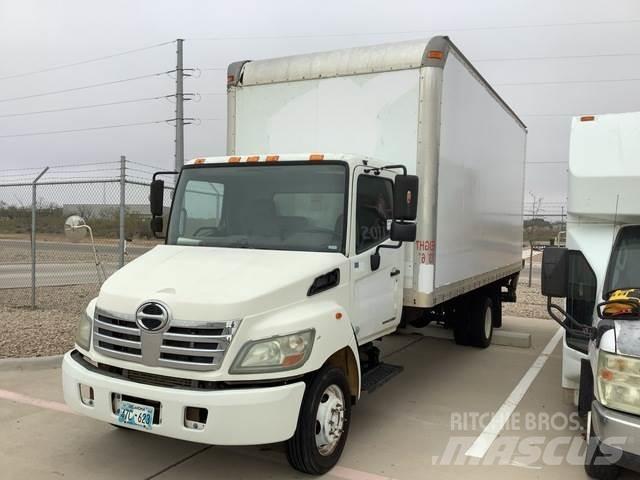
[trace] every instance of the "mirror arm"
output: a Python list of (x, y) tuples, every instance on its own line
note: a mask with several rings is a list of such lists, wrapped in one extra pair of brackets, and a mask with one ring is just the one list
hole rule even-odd
[(157, 176), (160, 175), (177, 175), (180, 173), (176, 171), (158, 171), (153, 174), (152, 181), (155, 181)]
[[(597, 331), (594, 327), (581, 324), (557, 304), (552, 303), (551, 297), (547, 297), (547, 310), (552, 319), (568, 332), (581, 336), (587, 337), (594, 340)], [(565, 318), (565, 320), (561, 320), (554, 311), (555, 310), (559, 311)]]
[(402, 169), (403, 175), (407, 175), (407, 170), (406, 166), (401, 164), (396, 164), (398, 165), (391, 165), (383, 166), (382, 168), (383, 170)]

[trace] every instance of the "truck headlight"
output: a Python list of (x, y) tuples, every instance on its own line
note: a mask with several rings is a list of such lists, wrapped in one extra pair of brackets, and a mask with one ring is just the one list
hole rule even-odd
[(244, 345), (235, 360), (229, 373), (262, 373), (288, 370), (298, 368), (306, 362), (311, 352), (315, 334), (315, 330), (307, 330), (294, 334), (249, 342)]
[(91, 337), (92, 323), (92, 319), (85, 311), (81, 315), (77, 325), (75, 339), (76, 344), (82, 348), (88, 351), (90, 349)]
[(600, 400), (603, 405), (613, 409), (635, 414), (640, 414), (640, 359), (612, 354), (604, 351), (600, 351), (598, 360), (597, 383)]

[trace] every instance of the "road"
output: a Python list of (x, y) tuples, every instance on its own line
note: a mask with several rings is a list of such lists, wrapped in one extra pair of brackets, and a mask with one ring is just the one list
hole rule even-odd
[[(90, 243), (52, 242), (37, 242), (38, 262), (36, 266), (36, 286), (59, 286), (98, 283), (96, 267), (93, 260), (93, 251)], [(30, 254), (31, 244), (29, 240), (0, 239), (0, 289), (15, 288), (31, 287), (31, 271)], [(102, 262), (107, 277), (117, 269), (117, 243), (96, 243), (99, 260)], [(153, 246), (149, 245), (134, 245), (128, 242), (126, 259), (134, 258), (148, 251)]]
[[(43, 241), (36, 241), (36, 250), (48, 252), (83, 253), (92, 253), (91, 244), (86, 242), (80, 243)], [(31, 240), (0, 239), (0, 253), (3, 247), (7, 247), (18, 248), (25, 251), (30, 251), (31, 247)], [(140, 255), (152, 248), (152, 245), (136, 245), (131, 242), (127, 242), (127, 254), (135, 256)], [(117, 254), (118, 245), (116, 241), (109, 243), (102, 243), (96, 242), (96, 249), (100, 252), (112, 254)]]
[[(84, 284), (97, 283), (98, 281), (96, 265), (92, 263), (41, 263), (36, 265), (36, 287), (73, 285)], [(0, 289), (31, 287), (31, 264), (16, 264), (0, 265)], [(107, 277), (117, 270), (117, 264), (113, 263), (102, 263)]]

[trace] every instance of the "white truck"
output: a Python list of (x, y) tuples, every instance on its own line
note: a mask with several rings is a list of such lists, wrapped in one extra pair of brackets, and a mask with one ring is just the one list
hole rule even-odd
[[(587, 419), (587, 433), (588, 447), (585, 458), (585, 468), (588, 475), (603, 480), (617, 478), (621, 466), (640, 471), (640, 201), (640, 200), (640, 113), (587, 115), (573, 119), (570, 144), (568, 208), (566, 247), (544, 249), (542, 271), (542, 293), (547, 296), (549, 313), (564, 328), (562, 385), (574, 397), (580, 414)], [(566, 299), (566, 306), (554, 304), (552, 298)]]
[(75, 348), (63, 358), (63, 380), (66, 403), (75, 411), (106, 422), (190, 441), (222, 445), (246, 445), (286, 441), (289, 463), (300, 471), (319, 475), (335, 466), (345, 445), (353, 405), (362, 393), (385, 381), (399, 369), (380, 362), (374, 341), (397, 330), (403, 319), (419, 325), (434, 320), (452, 325), (457, 342), (485, 348), (490, 342), (494, 326), (501, 326), (501, 301), (513, 301), (521, 268), (523, 188), (526, 127), (447, 37), (267, 60), (232, 63), (228, 72), (228, 156), (195, 159), (184, 166), (177, 181), (168, 222), (162, 221), (163, 181), (155, 177), (151, 187), (152, 230), (166, 233), (165, 245), (158, 246), (110, 276), (80, 320)]

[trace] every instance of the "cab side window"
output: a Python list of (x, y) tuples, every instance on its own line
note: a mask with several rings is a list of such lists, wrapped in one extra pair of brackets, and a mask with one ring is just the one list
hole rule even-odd
[(373, 176), (362, 175), (358, 177), (357, 187), (356, 210), (356, 253), (360, 253), (377, 245), (389, 238), (389, 232), (387, 227), (388, 221), (392, 219), (393, 184), (391, 180)]

